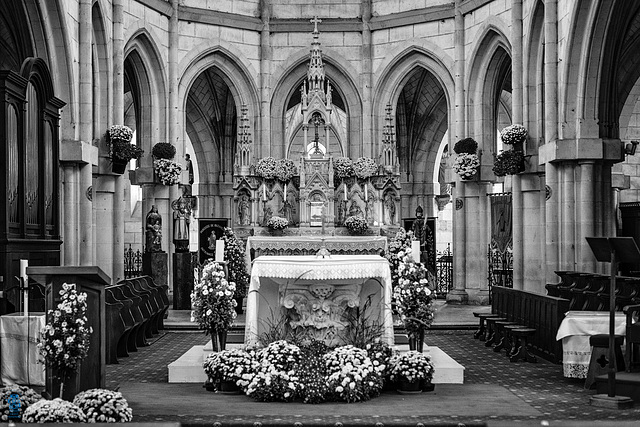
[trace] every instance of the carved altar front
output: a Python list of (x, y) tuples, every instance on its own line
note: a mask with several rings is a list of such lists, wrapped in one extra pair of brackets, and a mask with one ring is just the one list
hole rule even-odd
[(317, 258), (313, 256), (285, 257), (279, 256), (262, 256), (255, 259), (251, 273), (251, 281), (247, 302), (245, 340), (246, 344), (256, 344), (264, 333), (276, 324), (283, 328), (289, 328), (300, 334), (322, 340), (331, 345), (341, 344), (340, 336), (349, 326), (347, 315), (348, 311), (357, 307), (363, 308), (365, 301), (370, 301), (368, 316), (383, 327), (383, 341), (393, 345), (393, 327), (391, 309), (391, 277), (388, 261), (377, 255), (335, 255), (329, 258)]

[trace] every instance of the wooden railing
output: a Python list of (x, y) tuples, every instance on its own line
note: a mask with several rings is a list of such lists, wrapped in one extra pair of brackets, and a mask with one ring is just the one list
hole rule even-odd
[(536, 329), (536, 333), (529, 341), (534, 352), (542, 357), (555, 363), (562, 363), (562, 343), (555, 338), (560, 324), (569, 308), (569, 300), (562, 298), (538, 294), (526, 291), (497, 286), (492, 286), (492, 312), (522, 325)]

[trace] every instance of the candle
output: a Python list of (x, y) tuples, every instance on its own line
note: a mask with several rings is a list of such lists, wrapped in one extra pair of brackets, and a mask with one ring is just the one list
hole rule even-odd
[(286, 201), (287, 198), (287, 185), (285, 182), (284, 187), (284, 197)]
[(368, 201), (368, 183), (365, 183), (364, 188), (364, 198), (365, 202)]
[(26, 269), (28, 266), (28, 260), (24, 259), (20, 259), (19, 270), (21, 281), (22, 290), (23, 294), (23, 315), (28, 316), (29, 295), (28, 290), (28, 277), (26, 273)]
[(413, 258), (415, 262), (420, 262), (420, 242), (417, 240), (413, 240), (411, 243), (411, 250), (412, 258)]
[(215, 255), (215, 260), (216, 262), (220, 262), (224, 261), (224, 240), (220, 239), (216, 240)]
[(347, 186), (345, 182), (344, 185), (344, 200), (347, 201)]
[(264, 201), (268, 200), (266, 198), (266, 183), (264, 183), (263, 186), (263, 201)]

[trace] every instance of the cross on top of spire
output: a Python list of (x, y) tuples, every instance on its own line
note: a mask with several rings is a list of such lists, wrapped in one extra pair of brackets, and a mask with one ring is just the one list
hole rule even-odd
[(314, 24), (314, 29), (313, 33), (316, 34), (318, 34), (318, 29), (317, 25), (323, 21), (316, 16), (314, 16), (314, 18), (309, 21), (313, 24)]

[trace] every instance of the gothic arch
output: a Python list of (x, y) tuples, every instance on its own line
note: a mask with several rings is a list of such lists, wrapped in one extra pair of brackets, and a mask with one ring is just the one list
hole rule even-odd
[(531, 7), (531, 20), (527, 31), (528, 37), (523, 42), (523, 111), (524, 125), (528, 131), (528, 141), (538, 147), (544, 144), (544, 82), (544, 3), (539, 0)]
[[(107, 49), (107, 42), (109, 35), (105, 29), (104, 19), (100, 5), (100, 2), (95, 2), (92, 8), (92, 16), (93, 46), (92, 50), (93, 58), (92, 64), (93, 70), (93, 132), (94, 138), (100, 138), (104, 136), (105, 130), (110, 122), (109, 114), (110, 110), (109, 105), (109, 100), (111, 97), (112, 87), (109, 70), (112, 70), (112, 61)], [(101, 143), (98, 147), (102, 150), (107, 150), (106, 145)]]
[[(182, 70), (179, 86), (179, 97), (182, 101), (183, 121), (185, 125), (183, 133), (185, 142), (187, 134), (191, 140), (197, 161), (201, 183), (216, 181), (217, 174), (223, 171), (228, 173), (232, 173), (233, 158), (226, 158), (223, 154), (216, 151), (213, 144), (204, 144), (208, 140), (212, 140), (219, 145), (210, 129), (206, 125), (196, 126), (188, 120), (187, 114), (194, 113), (204, 117), (203, 113), (196, 111), (197, 107), (189, 103), (189, 95), (194, 83), (207, 70), (214, 70), (226, 85), (233, 99), (237, 116), (244, 104), (248, 108), (247, 112), (250, 122), (250, 132), (254, 137), (254, 143), (258, 146), (256, 127), (258, 113), (257, 108), (259, 104), (256, 85), (251, 76), (250, 71), (254, 68), (245, 66), (248, 61), (242, 59), (236, 49), (229, 49), (225, 46), (218, 45), (213, 47), (201, 45), (190, 52), (183, 60), (179, 68)], [(221, 163), (227, 162), (226, 166)]]
[[(127, 43), (124, 50), (124, 58), (125, 88), (131, 89), (136, 115), (136, 129), (137, 143), (147, 153), (151, 153), (152, 144), (167, 140), (166, 111), (167, 96), (166, 91), (165, 77), (162, 71), (164, 67), (160, 64), (160, 57), (156, 46), (146, 30), (141, 29)], [(152, 157), (147, 155), (140, 158), (143, 166), (152, 167)]]
[[(346, 156), (354, 158), (361, 157), (363, 150), (362, 121), (362, 96), (355, 82), (358, 75), (348, 61), (335, 51), (322, 47), (325, 74), (331, 83), (333, 89), (337, 90), (344, 102), (347, 115), (347, 140), (343, 150)], [(283, 70), (272, 79), (274, 89), (272, 93), (270, 105), (271, 119), (271, 130), (270, 153), (260, 153), (263, 157), (269, 155), (276, 157), (284, 157), (288, 149), (287, 145), (289, 141), (285, 140), (285, 117), (287, 104), (294, 91), (299, 90), (302, 80), (306, 78), (309, 50), (301, 50), (290, 57), (280, 70)]]
[(481, 148), (487, 152), (496, 153), (497, 128), (499, 111), (503, 88), (511, 90), (511, 69), (510, 44), (502, 32), (492, 25), (487, 25), (482, 33), (482, 37), (477, 44), (471, 57), (471, 64), (468, 75), (469, 81), (467, 95), (468, 114), (467, 119), (469, 128), (467, 133), (476, 140)]

